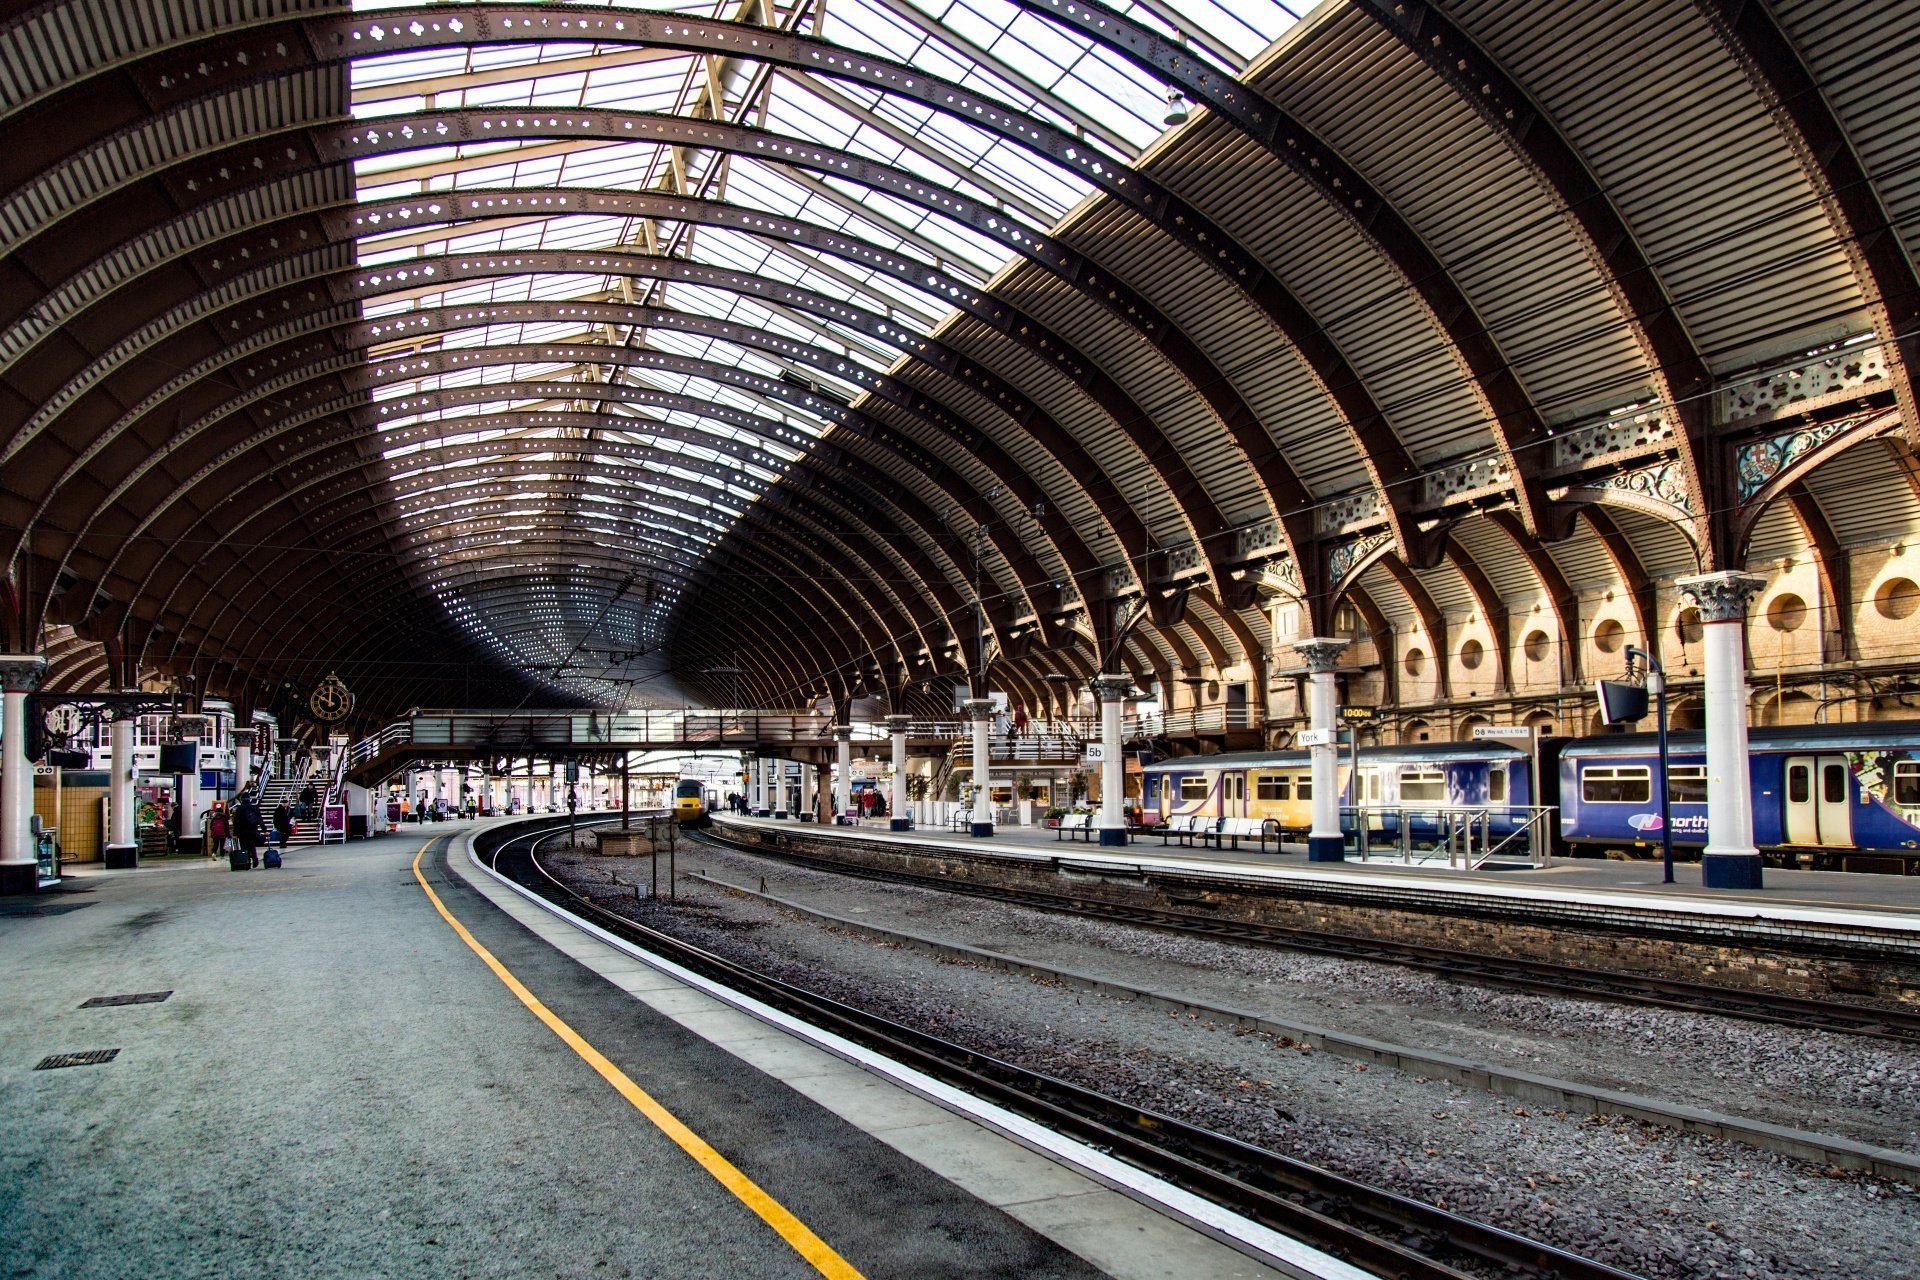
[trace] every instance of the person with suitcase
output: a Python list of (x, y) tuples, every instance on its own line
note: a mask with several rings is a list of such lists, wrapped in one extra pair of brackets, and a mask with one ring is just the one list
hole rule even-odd
[(231, 870), (249, 869), (258, 865), (258, 848), (263, 834), (258, 807), (252, 797), (246, 795), (233, 807), (230, 819), (237, 846), (229, 857)]

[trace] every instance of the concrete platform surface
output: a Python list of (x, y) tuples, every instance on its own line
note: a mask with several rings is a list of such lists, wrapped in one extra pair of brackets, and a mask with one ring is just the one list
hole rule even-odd
[(940, 831), (891, 832), (874, 826), (842, 827), (716, 814), (716, 824), (779, 829), (810, 836), (908, 844), (963, 852), (1064, 860), (1076, 864), (1192, 870), (1280, 880), (1327, 881), (1431, 887), (1435, 892), (1476, 894), (1519, 899), (1587, 900), (1599, 905), (1634, 906), (1691, 914), (1857, 926), (1920, 934), (1920, 877), (1766, 868), (1764, 889), (1753, 891), (1704, 888), (1698, 863), (1676, 863), (1674, 885), (1662, 884), (1660, 862), (1580, 858), (1555, 859), (1542, 868), (1508, 867), (1470, 871), (1448, 868), (1442, 863), (1406, 865), (1385, 857), (1336, 863), (1307, 863), (1303, 853), (1187, 847), (1139, 832), (1128, 846), (1113, 846), (1057, 837), (1053, 831), (1035, 828), (1000, 828), (990, 837), (977, 838)]
[[(0, 1143), (0, 1259), (11, 1276), (576, 1276), (805, 1277), (817, 1272), (538, 1021), (434, 911), (408, 868), (424, 840), (427, 881), (484, 947), (602, 1053), (867, 1276), (1271, 1276), (1254, 1261), (817, 1051), (803, 1052), (751, 1018), (713, 1016), (699, 997), (632, 963), (551, 945), (448, 870), (446, 847), (463, 824), (448, 823), (350, 845), (296, 850), (282, 870), (235, 873), (210, 862), (77, 876), (63, 892), (12, 901), (0, 915), (0, 963), (17, 976), (0, 997), (0, 1081), (9, 1120)], [(45, 1055), (114, 1048), (119, 1055), (102, 1065), (33, 1070)], [(81, 1009), (88, 998), (166, 990), (165, 1002)], [(916, 1148), (972, 1166), (968, 1176), (929, 1173)], [(840, 1094), (825, 1106), (808, 1091)]]

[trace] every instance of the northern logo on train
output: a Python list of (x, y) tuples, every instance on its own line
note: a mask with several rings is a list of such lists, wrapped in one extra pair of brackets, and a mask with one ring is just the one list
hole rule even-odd
[(330, 724), (343, 720), (352, 712), (355, 701), (354, 695), (335, 674), (330, 673), (313, 688), (307, 699), (307, 709), (315, 720)]

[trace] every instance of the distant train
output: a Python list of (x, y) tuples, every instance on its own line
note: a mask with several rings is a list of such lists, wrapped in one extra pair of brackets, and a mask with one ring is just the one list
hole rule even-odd
[[(1496, 742), (1424, 743), (1359, 749), (1359, 802), (1371, 830), (1397, 837), (1403, 817), (1414, 841), (1438, 839), (1444, 824), (1464, 811), (1484, 811), (1484, 830), (1500, 838), (1522, 829), (1534, 805), (1556, 806), (1552, 851), (1561, 854), (1648, 856), (1658, 851), (1660, 818), (1653, 780), (1658, 767), (1656, 736), (1649, 733), (1542, 739), (1537, 748), (1544, 786), (1534, 786), (1534, 755), (1522, 747)], [(1920, 874), (1920, 728), (1883, 723), (1761, 728), (1748, 732), (1755, 843), (1775, 865)], [(1307, 750), (1178, 757), (1143, 769), (1143, 805), (1151, 820), (1183, 814), (1271, 819), (1284, 832), (1304, 832), (1310, 825), (1312, 783)], [(1696, 731), (1671, 734), (1667, 785), (1675, 846), (1692, 854), (1706, 842), (1706, 780), (1703, 736)], [(1346, 831), (1355, 828), (1353, 756), (1343, 747), (1336, 770)]]
[(705, 783), (698, 778), (681, 778), (674, 784), (672, 810), (675, 819), (682, 826), (704, 827), (710, 823), (711, 803)]

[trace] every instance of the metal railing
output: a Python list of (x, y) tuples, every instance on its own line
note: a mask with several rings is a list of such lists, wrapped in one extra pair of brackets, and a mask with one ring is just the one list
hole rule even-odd
[(1385, 854), (1408, 866), (1446, 860), (1448, 867), (1475, 871), (1497, 856), (1524, 856), (1534, 868), (1545, 866), (1550, 858), (1555, 807), (1545, 806), (1366, 805), (1341, 807), (1342, 827), (1352, 838), (1355, 855), (1363, 860)]

